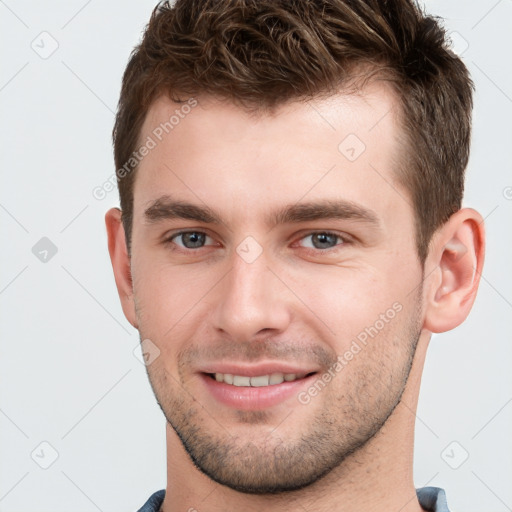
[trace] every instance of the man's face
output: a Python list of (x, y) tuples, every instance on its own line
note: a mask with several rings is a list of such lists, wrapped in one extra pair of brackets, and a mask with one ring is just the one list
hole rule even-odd
[(137, 324), (142, 340), (149, 339), (161, 352), (147, 368), (150, 381), (162, 410), (196, 465), (215, 481), (244, 492), (267, 493), (301, 488), (319, 479), (375, 435), (397, 405), (405, 386), (422, 324), (421, 287), (422, 270), (415, 250), (413, 212), (409, 196), (394, 179), (399, 154), (395, 99), (383, 86), (373, 86), (359, 96), (340, 94), (329, 99), (284, 105), (273, 115), (252, 117), (231, 104), (201, 98), (159, 142), (154, 130), (182, 107), (163, 97), (154, 103), (147, 117), (139, 140), (155, 139), (156, 145), (140, 164), (135, 183), (131, 265)]

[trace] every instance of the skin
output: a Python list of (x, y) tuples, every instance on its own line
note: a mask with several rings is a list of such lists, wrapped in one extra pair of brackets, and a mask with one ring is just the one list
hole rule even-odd
[[(141, 161), (135, 181), (132, 253), (129, 259), (119, 210), (113, 207), (106, 215), (109, 249), (120, 299), (126, 319), (160, 352), (147, 368), (149, 379), (166, 419), (168, 482), (162, 510), (255, 511), (300, 511), (421, 510), (415, 494), (412, 471), (414, 421), (423, 364), (431, 333), (450, 330), (466, 319), (474, 301), (483, 264), (484, 246), (483, 218), (471, 208), (458, 211), (435, 233), (424, 268), (419, 262), (414, 239), (414, 217), (409, 193), (397, 184), (394, 173), (400, 154), (397, 100), (384, 84), (373, 83), (359, 94), (345, 94), (282, 105), (272, 114), (250, 115), (232, 104), (207, 96)], [(307, 405), (294, 396), (264, 410), (241, 410), (219, 403), (205, 387), (198, 370), (206, 364), (232, 360), (241, 363), (280, 361), (309, 366), (321, 377), (367, 327), (372, 326), (395, 304), (401, 308)], [(271, 225), (265, 221), (269, 213), (289, 205), (343, 199), (373, 212), (377, 225), (357, 219), (321, 219)], [(212, 209), (222, 219), (220, 223), (174, 218), (150, 222), (143, 213), (163, 195)], [(162, 96), (150, 107), (139, 140), (143, 141), (180, 106)], [(349, 161), (337, 148), (348, 134), (355, 134), (367, 147), (355, 161)], [(164, 240), (183, 229), (206, 234), (205, 245), (187, 249), (184, 237)], [(263, 251), (250, 263), (236, 249), (250, 235)], [(339, 236), (318, 239), (314, 234), (324, 230)]]

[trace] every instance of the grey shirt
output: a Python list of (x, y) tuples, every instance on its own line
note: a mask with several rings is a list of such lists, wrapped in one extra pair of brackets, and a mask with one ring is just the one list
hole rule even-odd
[[(436, 487), (423, 487), (425, 488), (416, 489), (418, 500), (423, 509), (429, 512), (449, 512), (449, 511), (444, 490)], [(156, 492), (150, 496), (150, 497), (138, 512), (159, 512), (161, 506), (164, 500), (165, 494), (165, 489)]]

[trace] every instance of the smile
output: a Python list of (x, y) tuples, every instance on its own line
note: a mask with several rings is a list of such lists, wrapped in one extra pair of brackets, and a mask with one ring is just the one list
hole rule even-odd
[(267, 374), (255, 375), (250, 376), (216, 372), (212, 373), (201, 373), (201, 379), (207, 393), (217, 404), (240, 410), (261, 410), (276, 406), (289, 400), (293, 400), (317, 378), (318, 372), (304, 373), (283, 373), (275, 372)]
[(222, 382), (231, 385), (241, 387), (261, 387), (277, 385), (283, 383), (284, 381), (289, 382), (304, 378), (305, 374), (286, 373), (288, 374), (280, 373), (274, 373), (266, 375), (253, 376), (253, 377), (229, 374), (229, 373), (217, 373), (213, 374), (209, 374), (218, 382)]

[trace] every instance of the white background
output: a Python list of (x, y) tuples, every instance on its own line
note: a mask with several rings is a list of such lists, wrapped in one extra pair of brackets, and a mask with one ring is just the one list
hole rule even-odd
[[(107, 250), (103, 213), (119, 203), (116, 189), (100, 202), (91, 193), (114, 173), (110, 134), (124, 66), (155, 4), (149, 1), (26, 1), (0, 0), (0, 50), (1, 168), (0, 215), (2, 242), (0, 281), (1, 356), (0, 363), (0, 512), (120, 511), (138, 510), (151, 493), (166, 486), (164, 419), (148, 383), (144, 367), (132, 353), (139, 343), (137, 333), (125, 320), (118, 299)], [(512, 175), (510, 171), (512, 139), (512, 68), (510, 58), (512, 43), (512, 0), (483, 0), (476, 2), (428, 0), (426, 9), (443, 17), (456, 45), (476, 82), (473, 148), (468, 172), (465, 205), (478, 209), (486, 219), (488, 247), (479, 295), (469, 319), (454, 331), (433, 338), (422, 383), (416, 433), (415, 486), (434, 485), (444, 487), (453, 511), (505, 512), (512, 509), (512, 348), (510, 331), (512, 314)], [(47, 263), (40, 262), (31, 249), (42, 237), (48, 237), (59, 250)], [(51, 49), (53, 38), (59, 47), (45, 60), (30, 45)], [(58, 459), (46, 470), (37, 465), (50, 462), (52, 449), (40, 442), (49, 443), (58, 453)], [(469, 458), (457, 469), (450, 468), (463, 460), (467, 451)]]

